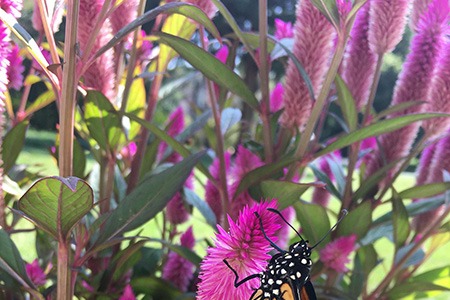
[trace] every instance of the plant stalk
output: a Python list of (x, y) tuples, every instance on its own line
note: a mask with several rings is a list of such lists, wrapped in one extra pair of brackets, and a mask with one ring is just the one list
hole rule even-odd
[(270, 124), (270, 109), (269, 86), (269, 69), (267, 47), (267, 0), (259, 0), (259, 64), (260, 86), (262, 98), (260, 105), (260, 116), (262, 121), (265, 159), (266, 163), (272, 162), (273, 158), (273, 147)]
[(57, 299), (64, 300), (68, 300), (72, 299), (71, 284), (70, 258), (70, 254), (69, 243), (64, 239), (60, 239), (58, 242), (57, 277)]
[(60, 137), (59, 160), (59, 170), (60, 176), (66, 177), (72, 174), (74, 128), (74, 117), (76, 100), (76, 96), (78, 79), (76, 73), (76, 54), (77, 32), (79, 5), (79, 0), (68, 0), (67, 6), (66, 25), (65, 37), (66, 37), (64, 46), (65, 60), (63, 71), (61, 95), (61, 102), (59, 115), (60, 117)]

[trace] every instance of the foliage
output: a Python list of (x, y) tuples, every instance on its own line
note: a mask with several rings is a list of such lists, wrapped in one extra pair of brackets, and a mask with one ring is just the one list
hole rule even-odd
[[(274, 9), (264, 0), (259, 0), (258, 13), (259, 33), (247, 32), (236, 10), (252, 2), (206, 1), (163, 1), (156, 7), (144, 13), (144, 3), (81, 0), (79, 16), (75, 1), (67, 1), (64, 41), (60, 46), (53, 38), (58, 10), (44, 12), (37, 17), (41, 24), (34, 39), (7, 9), (0, 9), (1, 27), (20, 44), (27, 67), (20, 92), (0, 91), (9, 123), (2, 130), (2, 181), (0, 203), (0, 299), (21, 299), (30, 296), (37, 299), (130, 299), (141, 294), (147, 299), (194, 299), (198, 294), (205, 265), (215, 241), (212, 232), (225, 236), (226, 230), (236, 230), (236, 220), (244, 218), (257, 203), (278, 199), (270, 203), (301, 225), (301, 234), (314, 245), (322, 239), (313, 253), (311, 280), (319, 296), (344, 299), (393, 299), (401, 297), (425, 297), (450, 290), (448, 262), (429, 270), (427, 263), (431, 255), (450, 240), (447, 203), (450, 165), (445, 159), (449, 142), (447, 120), (450, 108), (416, 95), (429, 95), (434, 84), (445, 84), (445, 77), (439, 82), (439, 62), (444, 65), (447, 46), (436, 45), (429, 61), (435, 61), (424, 78), (415, 86), (408, 81), (408, 71), (414, 63), (414, 55), (407, 56), (390, 106), (385, 107), (385, 94), (377, 87), (385, 55), (392, 60), (390, 52), (376, 53), (371, 75), (365, 78), (361, 69), (352, 75), (367, 80), (367, 99), (361, 106), (347, 70), (353, 67), (350, 61), (370, 46), (350, 53), (358, 22), (365, 12), (367, 1), (304, 0), (297, 4), (297, 25), (286, 23), (280, 40), (268, 34), (267, 11)], [(59, 129), (50, 152), (60, 171), (47, 178), (36, 169), (17, 164), (30, 122), (47, 106), (56, 104), (59, 115)], [(315, 74), (321, 62), (305, 59), (298, 44), (302, 8), (326, 25), (331, 35), (322, 37), (325, 46), (311, 51), (315, 56), (329, 48), (321, 74)], [(28, 235), (35, 235), (37, 262), (26, 262), (14, 241), (23, 230), (23, 217), (33, 224)], [(422, 28), (441, 0), (435, 0), (417, 26), (413, 25), (410, 52), (418, 51)], [(407, 188), (399, 184), (409, 169), (416, 167), (420, 156), (416, 186)], [(287, 248), (290, 235), (281, 224), (272, 228), (282, 248)], [(215, 16), (233, 32), (222, 35), (211, 20)], [(279, 77), (284, 83), (284, 97), (270, 92)], [(326, 234), (343, 209), (349, 213), (331, 234)], [(403, 145), (404, 136), (410, 136), (406, 151), (396, 149), (395, 142)], [(85, 10), (99, 17), (95, 20), (82, 20)], [(143, 25), (152, 27), (151, 34), (140, 33)], [(423, 84), (422, 92), (403, 96)], [(261, 234), (259, 224), (247, 230)], [(275, 1), (280, 9), (292, 2)], [(79, 33), (81, 24), (91, 31)], [(399, 22), (390, 28), (405, 27)], [(235, 279), (231, 270), (228, 282)], [(44, 1), (35, 1), (43, 9)], [(30, 90), (39, 91), (36, 98)]]

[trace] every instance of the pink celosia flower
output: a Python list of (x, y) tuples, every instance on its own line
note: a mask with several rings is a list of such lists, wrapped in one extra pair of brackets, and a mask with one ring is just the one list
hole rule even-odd
[(370, 0), (370, 15), (369, 38), (370, 47), (375, 53), (380, 54), (391, 52), (400, 41), (404, 31), (406, 23), (406, 19), (409, 9), (410, 0)]
[[(334, 175), (331, 169), (330, 165), (329, 160), (333, 161), (339, 164), (342, 158), (340, 151), (336, 151), (326, 155), (320, 158), (318, 168), (332, 181), (334, 181)], [(328, 205), (331, 195), (324, 187), (316, 187), (313, 192), (312, 201), (313, 203), (318, 204), (325, 207)]]
[[(297, 4), (296, 15), (296, 22), (294, 26), (294, 43), (293, 52), (303, 66), (310, 78), (315, 93), (317, 94), (321, 87), (323, 79), (326, 73), (333, 45), (333, 40), (335, 35), (335, 31), (333, 27), (317, 8), (309, 1), (301, 1)], [(302, 128), (306, 123), (309, 117), (313, 103), (304, 80), (300, 75), (294, 63), (290, 60), (287, 66), (284, 99), (285, 109), (281, 117), (280, 121), (283, 126), (287, 128)]]
[(18, 90), (22, 87), (23, 79), (23, 74), (22, 74), (25, 70), (25, 68), (22, 63), (23, 61), (22, 57), (19, 54), (20, 49), (17, 45), (12, 45), (8, 57), (9, 64), (8, 69), (8, 82), (9, 80), (8, 86), (11, 88)]
[[(45, 3), (47, 7), (48, 13), (50, 18), (49, 23), (52, 32), (57, 32), (62, 21), (64, 12), (64, 6), (62, 2), (54, 0), (50, 1), (46, 1)], [(42, 34), (44, 31), (42, 21), (38, 4), (37, 0), (34, 0), (34, 7), (32, 15), (32, 24), (34, 29)]]
[(278, 82), (272, 91), (270, 97), (270, 110), (271, 112), (275, 112), (279, 110), (283, 107), (283, 99), (284, 89), (282, 84)]
[[(94, 53), (108, 42), (112, 37), (112, 32), (111, 25), (109, 20), (105, 20), (97, 36), (92, 37), (92, 32), (102, 7), (104, 0), (80, 0), (78, 30), (78, 39), (80, 46), (80, 50), (83, 54), (89, 39), (94, 38), (95, 42), (92, 51)], [(111, 48), (99, 57), (87, 70), (82, 76), (84, 79), (84, 84), (101, 92), (111, 101), (115, 101), (116, 92), (115, 91), (115, 79), (114, 50)]]
[[(109, 19), (111, 23), (112, 29), (113, 34), (117, 33), (120, 29), (134, 20), (137, 16), (137, 12), (139, 1), (137, 0), (125, 0), (127, 1), (122, 1), (120, 5), (114, 10)], [(134, 35), (130, 34), (123, 40), (130, 42), (132, 39)]]
[[(428, 96), (427, 101), (424, 106), (424, 111), (431, 112), (450, 113), (450, 43), (448, 40), (443, 49), (442, 54), (443, 54), (437, 62), (436, 71), (432, 81), (430, 90)], [(450, 128), (450, 118), (446, 117), (436, 118), (423, 121), (422, 126), (430, 139), (440, 135), (445, 132)]]
[(348, 271), (346, 264), (350, 262), (349, 256), (356, 248), (355, 244), (357, 237), (355, 234), (352, 235), (338, 238), (324, 247), (320, 252), (320, 259), (324, 264), (325, 266), (338, 272), (343, 273)]
[(365, 163), (366, 164), (371, 160), (373, 159), (373, 153), (377, 147), (377, 141), (375, 137), (369, 137), (371, 138), (364, 139), (361, 143), (360, 150), (362, 154), (362, 155), (357, 163), (357, 167), (360, 167), (361, 163)]
[[(194, 264), (185, 258), (181, 256), (175, 252), (170, 252), (168, 255), (167, 261), (163, 269), (162, 274), (162, 278), (168, 281), (175, 286), (180, 290), (184, 292), (188, 290), (189, 284), (193, 277), (195, 268)], [(190, 227), (180, 238), (181, 247), (182, 246), (192, 250), (195, 244), (195, 239), (193, 234), (192, 227)]]
[(336, 0), (336, 4), (338, 11), (341, 24), (341, 27), (344, 23), (345, 24), (347, 17), (352, 8), (352, 4), (351, 0)]
[[(445, 40), (445, 34), (448, 28), (447, 21), (449, 9), (448, 0), (434, 0), (430, 6), (428, 13), (423, 16), (418, 25), (418, 31), (411, 41), (411, 51), (407, 56), (395, 88), (392, 103), (395, 105), (409, 101), (426, 100), (429, 92), (432, 75)], [(414, 123), (393, 132), (380, 136), (380, 143), (381, 147), (372, 160), (368, 163), (367, 174), (371, 175), (383, 165), (384, 161), (389, 163), (406, 156), (416, 136), (419, 127), (419, 123)], [(415, 105), (405, 110), (393, 114), (393, 116), (406, 115), (416, 113), (423, 111), (423, 106), (419, 105)]]
[(26, 272), (31, 281), (37, 286), (41, 286), (45, 284), (47, 280), (44, 271), (39, 265), (38, 259), (36, 259), (31, 263), (26, 264)]
[[(217, 219), (217, 223), (221, 223), (222, 219), (223, 209), (221, 201), (221, 197), (219, 191), (212, 181), (208, 180), (205, 187), (205, 199), (208, 204), (214, 213)], [(218, 158), (215, 158), (209, 170), (213, 178), (219, 183), (220, 173), (220, 162)], [(231, 156), (229, 152), (225, 152), (225, 169), (224, 171), (227, 176), (227, 183), (228, 181), (228, 176), (230, 165), (230, 160)]]
[(82, 287), (88, 291), (88, 292), (93, 293), (95, 292), (95, 289), (85, 281), (83, 280), (81, 283)]
[(20, 17), (21, 16), (21, 12), (23, 5), (23, 1), (21, 0), (1, 0), (0, 3), (0, 8), (3, 9), (6, 13), (10, 14), (16, 18), (16, 19)]
[(370, 2), (367, 2), (358, 12), (351, 32), (343, 65), (343, 78), (353, 96), (357, 109), (361, 110), (366, 103), (367, 103), (374, 75), (376, 60), (376, 56), (370, 49), (368, 40), (369, 14)]
[(120, 300), (136, 300), (136, 298), (130, 285), (127, 285), (124, 289), (124, 291), (122, 295), (119, 299)]
[(215, 246), (208, 248), (206, 258), (201, 262), (199, 280), (197, 300), (216, 299), (249, 299), (255, 288), (259, 287), (259, 283), (258, 279), (253, 279), (245, 283), (238, 288), (234, 288), (234, 281), (235, 277), (233, 273), (223, 262), (224, 258), (236, 270), (240, 278), (253, 274), (258, 273), (265, 269), (267, 261), (271, 256), (267, 254), (271, 249), (270, 244), (264, 237), (261, 232), (259, 221), (253, 212), (258, 212), (262, 219), (262, 225), (268, 237), (275, 241), (276, 239), (276, 233), (279, 228), (276, 215), (266, 210), (270, 207), (275, 208), (275, 201), (267, 202), (264, 201), (251, 207), (246, 206), (241, 212), (236, 222), (229, 218), (229, 223), (230, 227), (229, 232), (225, 231), (222, 227), (218, 226), (218, 232), (216, 235)]
[[(169, 201), (166, 207), (167, 218), (170, 223), (175, 224), (181, 224), (185, 222), (189, 219), (190, 215), (187, 205), (184, 200), (182, 196), (181, 192), (177, 192), (173, 198)], [(193, 183), (192, 176), (189, 176), (184, 184), (184, 188), (185, 187), (192, 190), (193, 188)]]
[(417, 25), (422, 15), (428, 10), (428, 6), (431, 2), (433, 0), (414, 0), (410, 16), (410, 24), (409, 24), (412, 30), (415, 31), (417, 30)]
[(293, 24), (290, 22), (285, 22), (281, 19), (275, 18), (274, 23), (275, 27), (275, 31), (274, 34), (277, 39), (280, 40), (284, 38), (290, 38), (294, 37)]
[(427, 147), (423, 150), (421, 155), (417, 169), (417, 176), (416, 181), (417, 185), (423, 185), (424, 183), (428, 182), (430, 167), (432, 165), (432, 161), (435, 153), (436, 147), (436, 143), (434, 143)]

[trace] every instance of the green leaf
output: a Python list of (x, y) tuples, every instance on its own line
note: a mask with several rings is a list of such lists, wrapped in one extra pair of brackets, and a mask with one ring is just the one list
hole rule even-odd
[(23, 261), (23, 260), (17, 248), (6, 232), (2, 229), (0, 229), (0, 243), (1, 247), (0, 256), (0, 268), (2, 269), (16, 280), (22, 285), (29, 288), (34, 287), (33, 283), (30, 280), (27, 275)]
[[(125, 113), (125, 115), (131, 120), (138, 123), (153, 133), (156, 137), (165, 142), (174, 150), (178, 153), (185, 158), (191, 155), (191, 152), (187, 149), (178, 141), (172, 137), (163, 130), (152, 124), (131, 114)], [(210, 179), (212, 179), (212, 176), (207, 168), (200, 163), (197, 167), (204, 175)]]
[(85, 112), (84, 117), (85, 117), (87, 126), (92, 137), (98, 144), (101, 149), (106, 150), (114, 150), (121, 138), (122, 130), (121, 122), (118, 114), (111, 102), (100, 92), (92, 90), (88, 90), (85, 100)]
[(89, 212), (93, 205), (93, 192), (89, 185), (84, 181), (75, 177), (62, 178), (64, 177), (47, 177), (36, 181), (19, 201), (18, 209), (21, 214), (39, 227), (53, 236), (56, 240), (61, 241), (61, 239), (67, 240), (73, 227), (85, 214)]
[(174, 2), (159, 6), (149, 11), (138, 17), (133, 21), (118, 31), (111, 40), (97, 51), (93, 57), (92, 61), (101, 56), (105, 52), (117, 44), (126, 36), (140, 26), (155, 19), (159, 14), (178, 14), (183, 15), (201, 24), (215, 37), (220, 41), (220, 35), (216, 27), (203, 11), (196, 6), (185, 3)]
[(398, 268), (403, 269), (407, 268), (411, 266), (415, 266), (422, 262), (425, 256), (425, 253), (423, 249), (417, 249), (412, 255), (407, 258), (405, 262), (401, 265), (398, 265), (399, 263), (405, 256), (415, 245), (415, 243), (411, 243), (398, 249), (398, 251), (397, 251), (394, 259), (394, 263), (397, 267)]
[[(254, 50), (258, 49), (260, 46), (259, 35), (258, 33), (250, 32), (242, 32), (241, 30), (241, 37), (243, 37), (249, 46)], [(275, 40), (274, 40), (269, 37), (267, 39), (267, 49), (268, 53), (272, 52), (276, 46), (275, 45)], [(239, 39), (238, 35), (235, 33), (231, 33), (226, 35), (225, 34), (225, 38), (232, 39)], [(270, 58), (274, 59), (273, 57)]]
[(249, 105), (256, 110), (258, 109), (258, 102), (253, 93), (247, 86), (243, 80), (226, 65), (220, 61), (211, 54), (194, 44), (184, 39), (171, 35), (162, 33), (158, 33), (159, 41), (171, 47), (183, 57), (188, 62), (195, 68), (204, 74), (204, 76), (239, 96)]
[[(391, 290), (386, 293), (386, 297), (389, 299), (400, 299), (412, 294), (422, 293), (428, 291), (450, 291), (450, 288), (428, 282), (416, 282), (412, 283), (408, 282), (407, 283), (403, 283), (394, 286)], [(414, 297), (413, 299), (419, 299)]]
[(106, 220), (94, 246), (107, 242), (120, 234), (137, 228), (153, 218), (158, 213), (163, 210), (168, 202), (182, 186), (190, 174), (192, 169), (205, 153), (201, 152), (186, 158), (181, 162), (157, 174), (147, 174), (133, 191), (125, 197), (111, 213)]
[(140, 277), (152, 275), (158, 270), (159, 265), (162, 258), (165, 253), (162, 249), (158, 249), (146, 247), (144, 247), (140, 249), (141, 251), (141, 259), (138, 263), (134, 265), (133, 270), (133, 277), (139, 278)]
[(330, 238), (329, 234), (327, 234), (330, 228), (330, 222), (325, 208), (319, 205), (301, 202), (298, 202), (293, 205), (296, 211), (298, 221), (300, 222), (302, 231), (305, 238), (306, 238), (313, 244), (318, 242), (325, 237), (324, 241), (316, 247), (319, 249), (321, 248), (329, 242)]
[(239, 109), (235, 108), (228, 107), (223, 110), (221, 114), (221, 121), (220, 119), (221, 127), (221, 132), (223, 136), (232, 126), (236, 124), (240, 121), (242, 116), (242, 113)]
[(113, 271), (112, 278), (113, 281), (117, 281), (135, 265), (142, 257), (141, 248), (145, 245), (146, 241), (142, 240), (134, 243), (132, 241), (129, 246), (119, 252), (114, 258), (110, 264), (109, 270)]
[(441, 194), (445, 192), (450, 189), (450, 182), (442, 182), (438, 183), (433, 183), (417, 186), (404, 190), (401, 192), (399, 192), (398, 196), (402, 199), (414, 199), (427, 198)]
[(423, 104), (427, 102), (424, 101), (410, 101), (402, 103), (391, 106), (375, 115), (372, 121), (374, 123), (381, 119), (399, 112), (405, 111), (409, 108), (414, 106), (418, 106)]
[(214, 228), (216, 228), (217, 222), (216, 217), (214, 213), (210, 207), (207, 202), (206, 202), (202, 199), (193, 191), (189, 189), (185, 188), (184, 187), (184, 192), (185, 198), (187, 203), (198, 209), (200, 212), (204, 217), (208, 224)]
[(339, 14), (337, 9), (336, 2), (335, 0), (311, 0), (311, 1), (321, 12), (332, 24), (339, 24)]
[(260, 182), (265, 179), (271, 178), (275, 173), (279, 172), (292, 163), (296, 161), (296, 159), (292, 157), (285, 157), (276, 162), (270, 164), (264, 165), (249, 172), (245, 175), (239, 184), (233, 197), (234, 199), (241, 193), (245, 191), (252, 186)]
[(445, 266), (439, 268), (428, 271), (418, 275), (410, 279), (410, 282), (427, 282), (449, 287), (450, 287), (450, 266)]
[(48, 90), (39, 95), (37, 99), (29, 106), (26, 108), (25, 113), (28, 116), (45, 107), (55, 101), (56, 98), (53, 90)]
[(315, 177), (319, 180), (325, 183), (326, 185), (325, 187), (327, 191), (335, 197), (340, 200), (342, 200), (342, 195), (334, 185), (330, 178), (323, 172), (316, 167), (312, 165), (310, 165), (310, 169), (311, 168), (313, 172)]
[(350, 145), (358, 141), (364, 140), (369, 137), (376, 136), (386, 133), (391, 132), (415, 122), (438, 117), (446, 117), (450, 116), (450, 115), (437, 113), (424, 113), (420, 114), (413, 114), (384, 120), (360, 129), (354, 131), (348, 134), (341, 137), (333, 143), (329, 145), (314, 155), (317, 157), (325, 155), (325, 154)]
[[(126, 112), (136, 115), (137, 117), (144, 118), (145, 113), (146, 97), (146, 93), (144, 80), (141, 78), (135, 78), (132, 83), (130, 88), (129, 97), (127, 103)], [(127, 133), (128, 140), (134, 140), (137, 135), (141, 129), (140, 125), (136, 123), (132, 123)]]
[(347, 86), (341, 77), (338, 74), (335, 79), (335, 83), (337, 90), (338, 99), (338, 103), (340, 107), (345, 120), (350, 132), (354, 131), (357, 127), (358, 119), (357, 108), (356, 110), (355, 102), (351, 93)]
[(392, 199), (392, 208), (393, 210), (392, 219), (394, 230), (394, 242), (397, 249), (402, 246), (403, 246), (409, 235), (410, 231), (410, 227), (408, 218), (408, 214), (402, 200), (394, 190), (394, 196)]
[(11, 129), (8, 132), (3, 139), (2, 152), (3, 166), (5, 175), (11, 168), (15, 163), (23, 147), (28, 126), (29, 122), (28, 120), (24, 120), (16, 125)]
[(262, 196), (265, 199), (277, 199), (278, 207), (281, 211), (282, 210), (287, 207), (292, 205), (300, 200), (301, 195), (307, 190), (311, 187), (322, 187), (325, 185), (323, 183), (319, 182), (303, 184), (286, 181), (269, 180), (261, 182), (261, 186)]
[(369, 229), (371, 225), (372, 221), (372, 207), (370, 201), (365, 201), (349, 213), (341, 222), (337, 228), (337, 236), (348, 236), (352, 234), (356, 234), (359, 239), (365, 236)]
[(73, 146), (73, 175), (77, 177), (83, 178), (85, 176), (86, 160), (86, 156), (85, 152), (83, 148), (80, 144), (78, 140), (79, 139), (74, 139)]

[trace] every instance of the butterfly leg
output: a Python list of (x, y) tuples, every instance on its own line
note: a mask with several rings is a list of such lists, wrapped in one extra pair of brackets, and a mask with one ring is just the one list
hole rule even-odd
[(227, 266), (234, 274), (235, 275), (234, 286), (237, 287), (238, 287), (244, 283), (252, 279), (261, 277), (259, 273), (250, 275), (239, 281), (239, 277), (235, 269), (224, 259), (223, 261)]

